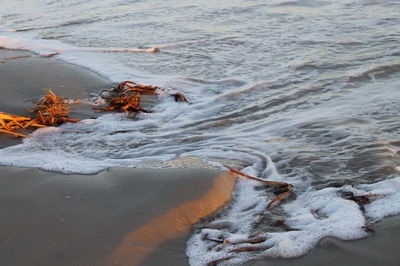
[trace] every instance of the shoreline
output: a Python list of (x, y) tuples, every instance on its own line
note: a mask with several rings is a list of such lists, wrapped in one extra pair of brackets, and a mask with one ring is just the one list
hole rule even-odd
[[(108, 88), (112, 87), (112, 83), (108, 80), (86, 69), (51, 58), (47, 58), (27, 51), (17, 50), (0, 49), (0, 90), (2, 97), (0, 97), (0, 112), (9, 113), (15, 115), (26, 116), (30, 115), (29, 111), (34, 107), (32, 100), (37, 100), (46, 93), (46, 89), (51, 89), (60, 96), (64, 96), (71, 99), (84, 99), (89, 97), (90, 93), (102, 88)], [(97, 117), (100, 114), (92, 110), (91, 106), (83, 104), (74, 104), (71, 110), (71, 118), (76, 118), (80, 119)], [(2, 148), (20, 143), (21, 139), (0, 133), (0, 148)]]
[[(193, 224), (214, 213), (228, 202), (234, 189), (236, 178), (223, 172), (204, 168), (168, 169), (159, 170), (151, 169), (113, 168), (94, 175), (69, 175), (30, 168), (0, 167), (0, 212), (3, 216), (0, 220), (0, 265), (148, 265), (153, 263), (167, 265), (187, 265), (187, 259), (185, 254), (186, 242)], [(44, 89), (52, 89), (56, 94), (73, 99), (87, 98), (90, 92), (104, 88), (112, 88), (111, 82), (83, 68), (25, 51), (0, 49), (0, 91), (5, 96), (0, 98), (0, 111), (17, 115), (28, 115), (33, 104), (24, 100), (40, 98), (44, 93)], [(91, 118), (99, 116), (90, 106), (79, 104), (72, 107), (71, 118)], [(18, 144), (23, 139), (8, 135), (0, 134), (0, 148)]]
[[(221, 176), (222, 172), (206, 169), (174, 169), (162, 170), (115, 168), (92, 175), (68, 175), (27, 168), (0, 167), (0, 211), (4, 217), (0, 222), (0, 265), (96, 265), (187, 265), (185, 247), (190, 227), (202, 217), (210, 215), (229, 202), (235, 180), (230, 176)], [(60, 95), (72, 98), (87, 98), (90, 92), (100, 88), (108, 88), (112, 86), (111, 82), (83, 68), (57, 60), (40, 56), (26, 51), (0, 49), (0, 90), (4, 96), (0, 100), (0, 111), (26, 116), (33, 103), (23, 101), (27, 99), (36, 99), (44, 94), (42, 88), (53, 89)], [(367, 238), (349, 241), (343, 241), (331, 238), (324, 239), (306, 255), (292, 259), (266, 259), (253, 265), (327, 265), (350, 264), (354, 266), (377, 265), (398, 265), (400, 258), (396, 248), (400, 237), (400, 216), (386, 218), (375, 226), (376, 231)], [(71, 118), (90, 118), (100, 115), (84, 105), (75, 105)], [(0, 148), (17, 144), (22, 140), (11, 136), (0, 135)], [(187, 210), (197, 208), (196, 215), (188, 214)], [(170, 235), (169, 227), (174, 229)], [(220, 192), (223, 198), (217, 197)], [(150, 208), (148, 202), (153, 202)], [(162, 226), (168, 224), (168, 229)]]

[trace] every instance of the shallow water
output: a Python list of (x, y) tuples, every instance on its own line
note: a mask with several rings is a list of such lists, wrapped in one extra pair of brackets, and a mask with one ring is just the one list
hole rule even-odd
[[(4, 165), (29, 166), (64, 172), (94, 173), (111, 166), (137, 167), (150, 162), (153, 167), (165, 167), (157, 161), (189, 157), (200, 157), (212, 162), (221, 159), (240, 161), (249, 166), (244, 171), (257, 176), (294, 183), (297, 199), (291, 198), (272, 215), (272, 220), (282, 217), (314, 239), (304, 240), (307, 244), (294, 251), (296, 241), (284, 234), (271, 236), (274, 241), (263, 247), (266, 251), (237, 256), (229, 263), (241, 263), (255, 258), (273, 256), (291, 257), (307, 252), (322, 236), (317, 221), (308, 220), (309, 228), (292, 221), (306, 216), (307, 210), (298, 214), (291, 206), (301, 206), (322, 193), (344, 211), (334, 219), (325, 219), (334, 230), (324, 232), (345, 239), (367, 236), (359, 227), (385, 217), (360, 211), (356, 204), (342, 199), (338, 192), (351, 189), (351, 185), (365, 192), (363, 185), (379, 182), (397, 182), (400, 144), (398, 137), (400, 82), (400, 3), (394, 0), (370, 1), (257, 1), (202, 2), (194, 1), (68, 1), (4, 1), (0, 1), (0, 47), (28, 49), (38, 53), (60, 52), (59, 59), (85, 66), (116, 82), (129, 80), (176, 88), (188, 96), (190, 105), (176, 103), (164, 97), (151, 114), (145, 114), (133, 121), (122, 115), (107, 115), (75, 125), (66, 125), (58, 129), (39, 130), (21, 145), (0, 150), (0, 163)], [(247, 180), (240, 181), (233, 205), (220, 215), (234, 225), (215, 233), (245, 237), (257, 231), (267, 234), (273, 229), (265, 222), (254, 224), (254, 217), (263, 212), (273, 195)], [(211, 244), (194, 235), (187, 251), (192, 264), (202, 264), (225, 255), (228, 248), (212, 247), (212, 251), (206, 251)], [(374, 202), (391, 215), (398, 213), (397, 207), (381, 199)], [(144, 49), (159, 47), (160, 53), (115, 52), (119, 49)], [(339, 223), (346, 213), (355, 219), (347, 224)], [(347, 227), (347, 236), (334, 234)], [(323, 215), (333, 217), (331, 209)], [(395, 188), (390, 194), (398, 193)]]

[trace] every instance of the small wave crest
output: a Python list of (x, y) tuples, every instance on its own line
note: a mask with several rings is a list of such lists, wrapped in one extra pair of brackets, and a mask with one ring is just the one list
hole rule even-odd
[(400, 72), (400, 63), (391, 63), (393, 64), (389, 64), (377, 65), (371, 66), (365, 69), (350, 72), (348, 76), (348, 82), (360, 82), (370, 80), (374, 80), (380, 78), (385, 78), (393, 74)]

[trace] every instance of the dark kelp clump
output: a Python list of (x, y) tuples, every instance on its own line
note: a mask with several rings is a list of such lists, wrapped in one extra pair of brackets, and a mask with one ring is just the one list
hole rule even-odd
[(50, 126), (56, 126), (66, 122), (77, 122), (80, 120), (68, 118), (69, 113), (68, 110), (70, 109), (67, 105), (67, 101), (65, 97), (59, 97), (52, 91), (48, 89), (48, 93), (35, 103), (35, 108), (30, 111), (35, 114), (35, 117), (29, 117), (17, 116), (0, 112), (0, 132), (19, 137), (28, 137), (26, 132), (33, 129)]
[(36, 119), (40, 125), (41, 124), (47, 126), (54, 126), (59, 125), (65, 122), (77, 122), (81, 120), (77, 119), (73, 119), (69, 118), (69, 111), (71, 108), (67, 106), (67, 102), (66, 97), (57, 96), (52, 90), (48, 90), (48, 94), (44, 95), (40, 100), (35, 103), (35, 108), (30, 111), (36, 115), (35, 121)]
[[(17, 116), (0, 112), (0, 132), (12, 135), (18, 137), (28, 137), (27, 131), (41, 127), (57, 126), (67, 122), (77, 122), (81, 120), (69, 118), (69, 111), (71, 108), (67, 105), (81, 102), (79, 100), (71, 101), (64, 97), (56, 95), (52, 90), (48, 90), (46, 95), (45, 95), (35, 102), (35, 107), (30, 111), (36, 116), (30, 117)], [(142, 95), (167, 95), (174, 98), (176, 102), (187, 102), (186, 98), (182, 93), (173, 91), (169, 89), (148, 85), (139, 84), (129, 81), (123, 81), (114, 88), (108, 91), (107, 95), (103, 96), (108, 106), (94, 109), (105, 111), (111, 111), (124, 112), (128, 114), (143, 112), (147, 113), (152, 112), (141, 107)]]
[(151, 95), (155, 96), (160, 95), (168, 95), (174, 97), (175, 101), (180, 102), (187, 102), (186, 97), (182, 93), (178, 92), (172, 92), (168, 89), (156, 86), (147, 85), (139, 84), (134, 82), (128, 81), (124, 81), (114, 88), (108, 92), (108, 94), (103, 97), (108, 105), (107, 107), (97, 108), (95, 109), (102, 111), (115, 111), (129, 113), (129, 114), (134, 113), (142, 112), (149, 113), (150, 111), (145, 109), (141, 107), (142, 97), (144, 95)]

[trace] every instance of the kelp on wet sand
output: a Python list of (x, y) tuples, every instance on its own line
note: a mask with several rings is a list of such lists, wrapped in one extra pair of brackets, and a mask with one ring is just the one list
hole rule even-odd
[[(66, 97), (58, 96), (51, 90), (48, 90), (46, 94), (35, 103), (35, 107), (31, 111), (36, 117), (17, 116), (10, 114), (0, 112), (0, 132), (12, 135), (18, 137), (28, 137), (27, 132), (35, 128), (51, 126), (57, 126), (65, 122), (77, 122), (81, 120), (69, 118), (69, 104), (80, 103), (79, 100), (70, 101)], [(142, 95), (155, 95), (166, 94), (173, 97), (178, 102), (187, 102), (186, 98), (182, 93), (178, 92), (171, 93), (166, 89), (159, 87), (139, 84), (129, 81), (124, 81), (114, 88), (110, 90), (106, 96), (102, 96), (108, 105), (107, 107), (95, 108), (96, 110), (105, 111), (111, 111), (124, 112), (128, 114), (136, 114), (140, 112), (152, 112), (141, 107)]]

